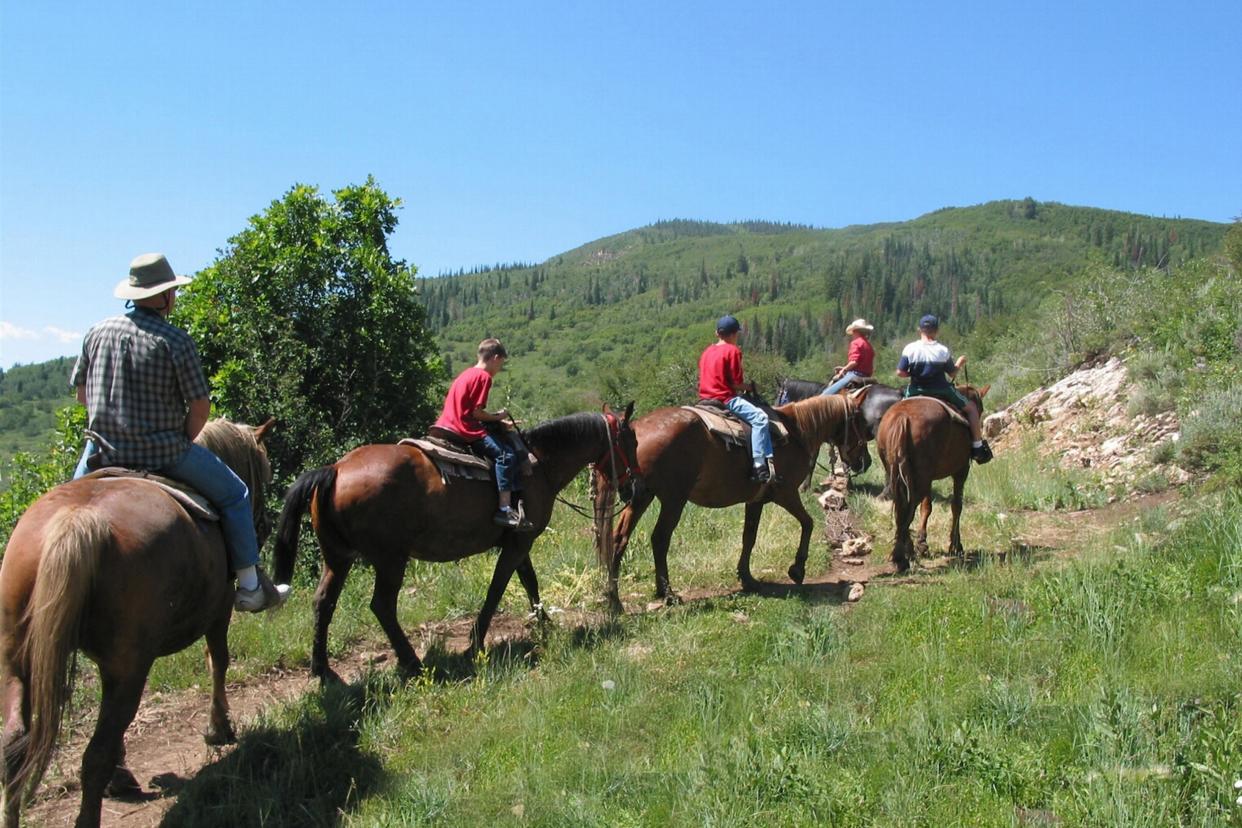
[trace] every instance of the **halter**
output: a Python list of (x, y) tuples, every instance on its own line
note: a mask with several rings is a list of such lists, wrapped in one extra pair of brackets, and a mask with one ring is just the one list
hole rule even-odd
[[(616, 491), (635, 476), (641, 476), (642, 472), (636, 457), (629, 457), (620, 441), (621, 423), (615, 414), (610, 411), (606, 411), (601, 414), (604, 420), (609, 440), (609, 444), (603, 455), (591, 465), (600, 468), (607, 461), (613, 486), (613, 490)], [(621, 471), (618, 475), (617, 462), (618, 455), (620, 457)]]

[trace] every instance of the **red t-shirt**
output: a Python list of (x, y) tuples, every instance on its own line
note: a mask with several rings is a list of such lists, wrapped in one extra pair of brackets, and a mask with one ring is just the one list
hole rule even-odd
[(847, 355), (847, 362), (855, 362), (854, 371), (863, 376), (873, 376), (875, 351), (867, 339), (858, 336), (851, 341)]
[(492, 376), (485, 370), (476, 365), (465, 370), (455, 378), (447, 394), (441, 415), (435, 423), (435, 427), (449, 430), (471, 441), (480, 439), (487, 434), (481, 422), (472, 416), (474, 411), (486, 406), (492, 382)]
[(719, 342), (706, 348), (701, 356), (699, 364), (699, 395), (701, 399), (713, 399), (726, 402), (736, 395), (733, 388), (743, 383), (742, 354), (738, 347), (729, 343)]

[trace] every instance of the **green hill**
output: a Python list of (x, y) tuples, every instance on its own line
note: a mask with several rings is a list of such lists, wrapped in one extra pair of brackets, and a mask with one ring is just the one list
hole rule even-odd
[(754, 376), (765, 388), (782, 372), (823, 379), (843, 355), (845, 323), (861, 315), (875, 323), (880, 365), (891, 363), (923, 313), (938, 313), (952, 345), (970, 344), (980, 356), (990, 343), (1056, 290), (1078, 283), (1087, 265), (1169, 268), (1219, 248), (1228, 225), (1192, 220), (1158, 218), (1027, 200), (939, 210), (908, 222), (829, 229), (754, 221), (729, 224), (671, 220), (594, 241), (537, 265), (501, 266), (419, 281), (432, 323), (454, 372), (473, 361), (473, 348), (483, 336), (500, 336), (516, 357), (497, 388), (528, 415), (552, 415), (594, 404), (598, 400), (637, 397), (643, 407), (679, 401), (689, 392), (698, 352), (711, 337), (713, 320), (728, 311), (744, 322), (743, 344)]
[(37, 449), (44, 445), (55, 426), (55, 410), (74, 402), (74, 394), (68, 383), (73, 360), (66, 356), (41, 363), (15, 366), (8, 371), (0, 370), (0, 459), (5, 461), (17, 452)]

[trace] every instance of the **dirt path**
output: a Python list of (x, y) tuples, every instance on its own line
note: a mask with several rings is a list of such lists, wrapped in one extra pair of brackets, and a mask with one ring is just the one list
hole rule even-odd
[[(145, 828), (159, 825), (181, 788), (205, 766), (222, 758), (233, 748), (209, 748), (201, 739), (209, 714), (209, 693), (204, 689), (167, 694), (147, 694), (125, 740), (131, 769), (149, 795), (145, 801), (104, 800), (103, 825)], [(1134, 519), (1145, 511), (1177, 500), (1173, 491), (1120, 502), (1101, 509), (1074, 512), (1022, 513), (1024, 530), (1013, 538), (1013, 550), (1057, 558), (1074, 555), (1091, 537)], [(803, 586), (793, 585), (779, 572), (759, 571), (760, 595), (810, 594), (829, 602), (845, 604), (864, 598), (866, 589), (928, 582), (922, 575), (895, 577), (891, 565), (872, 556), (845, 556), (833, 554), (826, 569), (809, 572)], [(78, 808), (77, 771), (93, 719), (92, 709), (79, 711), (72, 722), (70, 740), (60, 748), (26, 816), (28, 824), (56, 828), (72, 825)], [(265, 710), (317, 688), (304, 667), (270, 673), (228, 687), (233, 724), (240, 735)], [(432, 644), (452, 653), (466, 650), (473, 616), (422, 625), (413, 635), (421, 657)], [(391, 655), (386, 641), (369, 641), (354, 647), (346, 658), (333, 660), (333, 667), (346, 682), (353, 682), (372, 666), (383, 668)], [(499, 612), (488, 635), (491, 648), (505, 642), (530, 645), (529, 624), (521, 617)], [(553, 624), (570, 629), (604, 623), (604, 614), (568, 609), (553, 616)], [(688, 602), (716, 599), (741, 592), (736, 585), (682, 591), (681, 598)], [(627, 610), (630, 614), (663, 610), (663, 602), (641, 603), (641, 596), (630, 595)], [(920, 569), (932, 571), (962, 564), (956, 559), (937, 557), (919, 561)]]

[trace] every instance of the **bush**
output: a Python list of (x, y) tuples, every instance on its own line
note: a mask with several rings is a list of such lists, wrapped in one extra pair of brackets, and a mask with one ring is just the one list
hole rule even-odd
[(53, 487), (70, 479), (78, 461), (84, 444), (82, 433), (86, 423), (86, 409), (76, 403), (56, 411), (56, 429), (47, 453), (19, 452), (9, 463), (4, 473), (5, 490), (0, 495), (0, 546), (6, 545), (16, 523), (29, 505)]
[(1230, 479), (1242, 480), (1242, 383), (1234, 382), (1225, 388), (1209, 391), (1191, 413), (1184, 418), (1178, 456), (1179, 464), (1189, 469), (1204, 470), (1225, 470)]

